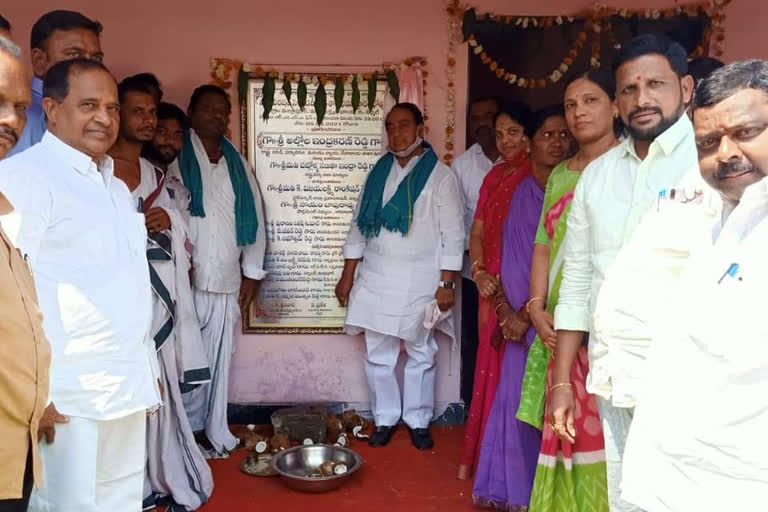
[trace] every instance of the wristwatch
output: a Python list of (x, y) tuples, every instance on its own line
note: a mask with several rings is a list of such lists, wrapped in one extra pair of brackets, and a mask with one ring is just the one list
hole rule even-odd
[(453, 281), (440, 281), (439, 286), (446, 289), (453, 290), (455, 287), (455, 282)]

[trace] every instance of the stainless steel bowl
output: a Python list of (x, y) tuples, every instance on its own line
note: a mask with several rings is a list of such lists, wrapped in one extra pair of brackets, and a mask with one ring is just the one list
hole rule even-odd
[[(332, 445), (318, 444), (320, 445), (299, 446), (285, 450), (273, 456), (271, 462), (272, 466), (280, 475), (282, 481), (289, 487), (300, 492), (320, 493), (329, 491), (337, 488), (344, 484), (362, 466), (363, 460), (361, 456), (348, 448)], [(325, 461), (333, 461), (347, 466), (347, 473), (327, 477), (311, 476)]]

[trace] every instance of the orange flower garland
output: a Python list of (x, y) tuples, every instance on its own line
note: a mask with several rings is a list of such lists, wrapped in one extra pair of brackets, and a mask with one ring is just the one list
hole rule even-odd
[[(475, 34), (470, 34), (467, 41), (472, 51), (492, 73), (509, 84), (524, 88), (542, 88), (558, 82), (567, 72), (586, 44), (591, 40), (590, 67), (599, 67), (601, 48), (600, 36), (606, 34), (611, 45), (615, 47), (619, 46), (612, 29), (609, 17), (618, 16), (626, 19), (638, 16), (647, 19), (657, 19), (685, 15), (692, 17), (705, 14), (710, 18), (711, 24), (698, 46), (691, 54), (692, 59), (706, 54), (711, 41), (714, 55), (722, 56), (725, 37), (725, 15), (723, 9), (731, 0), (711, 0), (711, 1), (679, 6), (663, 10), (653, 9), (636, 10), (612, 8), (597, 4), (586, 17), (584, 29), (580, 32), (567, 53), (546, 77), (524, 76), (504, 68), (496, 59), (489, 55)], [(529, 17), (500, 16), (488, 13), (477, 17), (518, 26), (524, 29), (544, 28), (574, 22), (576, 18), (563, 16)], [(447, 10), (452, 20), (460, 22), (466, 8), (459, 8), (457, 1), (451, 1)], [(449, 39), (449, 68), (451, 47), (453, 41)]]

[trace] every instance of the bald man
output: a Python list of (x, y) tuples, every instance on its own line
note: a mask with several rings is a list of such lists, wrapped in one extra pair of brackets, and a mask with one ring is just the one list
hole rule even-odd
[(4, 158), (17, 143), (26, 123), (26, 110), (31, 103), (30, 80), (25, 71), (24, 66), (20, 59), (20, 49), (8, 39), (0, 35), (0, 159)]

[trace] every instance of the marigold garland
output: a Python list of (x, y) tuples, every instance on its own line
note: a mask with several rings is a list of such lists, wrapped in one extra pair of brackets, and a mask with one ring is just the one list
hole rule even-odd
[[(546, 77), (536, 76), (523, 76), (505, 68), (485, 50), (482, 44), (474, 33), (468, 33), (466, 39), (472, 51), (491, 72), (509, 84), (524, 88), (542, 88), (558, 82), (567, 72), (586, 44), (590, 42), (590, 67), (599, 67), (601, 48), (600, 36), (606, 34), (610, 45), (619, 48), (609, 17), (616, 16), (627, 19), (637, 17), (648, 19), (657, 19), (685, 15), (692, 17), (705, 13), (710, 19), (711, 25), (705, 32), (702, 40), (690, 55), (693, 59), (706, 54), (711, 41), (714, 55), (722, 56), (725, 37), (725, 15), (723, 9), (731, 0), (713, 0), (706, 2), (676, 6), (668, 9), (647, 9), (637, 10), (612, 8), (597, 3), (587, 15), (580, 17), (586, 19), (584, 29), (580, 31), (567, 53)], [(487, 19), (518, 26), (524, 29), (539, 29), (575, 22), (577, 18), (560, 16), (528, 17), (501, 16), (491, 13), (477, 15), (473, 10), (459, 5), (457, 1), (450, 1), (447, 10), (451, 18), (450, 29), (453, 33), (456, 19), (463, 18), (469, 14), (470, 19)], [(449, 42), (449, 54), (452, 50), (453, 38)]]

